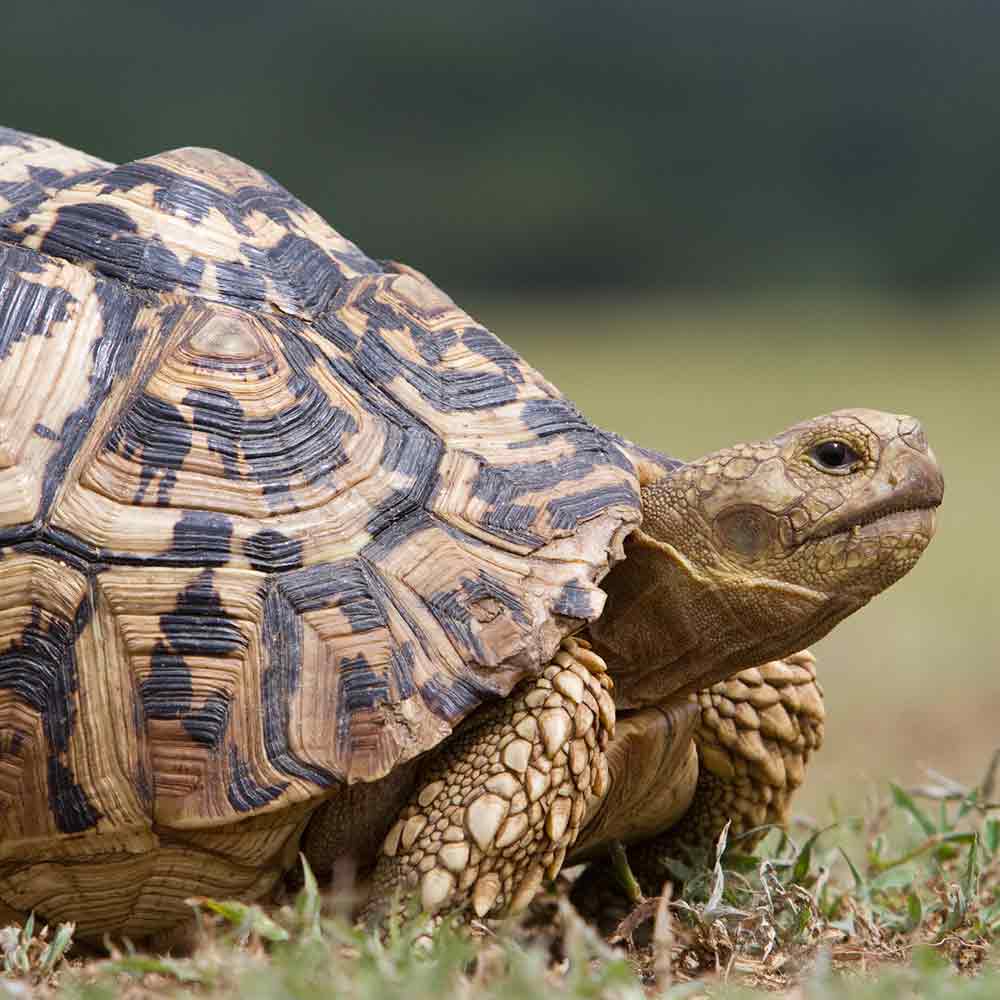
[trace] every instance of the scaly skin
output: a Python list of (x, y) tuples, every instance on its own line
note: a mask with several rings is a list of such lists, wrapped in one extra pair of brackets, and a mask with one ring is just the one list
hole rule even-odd
[(757, 830), (739, 841), (748, 850), (764, 836), (766, 825), (786, 825), (791, 796), (802, 784), (807, 760), (822, 744), (825, 713), (812, 653), (805, 651), (742, 672), (695, 695), (701, 713), (694, 735), (700, 769), (692, 806), (674, 827), (635, 850), (638, 876), (646, 888), (663, 886), (658, 858), (676, 845), (706, 846), (714, 843), (728, 821), (732, 838)]
[[(676, 734), (676, 741), (692, 748), (695, 766), (679, 770), (669, 793), (686, 803), (678, 818), (668, 817), (660, 833), (639, 840), (627, 848), (628, 863), (645, 896), (659, 895), (666, 882), (675, 880), (668, 862), (711, 853), (724, 827), (729, 823), (729, 843), (750, 851), (772, 826), (786, 825), (792, 795), (801, 786), (809, 759), (822, 744), (825, 713), (813, 655), (805, 651), (743, 671), (684, 700), (697, 713), (691, 730)], [(592, 841), (590, 822), (581, 840), (584, 857), (574, 852), (569, 861), (599, 857), (575, 883), (570, 897), (580, 912), (610, 934), (631, 909), (610, 863), (602, 857), (608, 847), (609, 831)], [(613, 790), (617, 782), (629, 789), (632, 798), (618, 805), (624, 818), (632, 814), (657, 793), (653, 782), (614, 768), (617, 755), (611, 747)], [(627, 821), (611, 832), (613, 839), (634, 840), (637, 829)], [(665, 756), (673, 750), (668, 737), (658, 749)]]
[[(646, 891), (659, 891), (666, 871), (664, 860), (687, 846), (710, 847), (728, 819), (735, 834), (766, 823), (782, 823), (809, 756), (822, 741), (823, 707), (811, 654), (801, 650), (911, 569), (933, 535), (944, 480), (917, 421), (909, 417), (859, 410), (842, 411), (795, 426), (772, 440), (729, 447), (665, 475), (651, 463), (638, 463), (645, 520), (626, 542), (626, 558), (603, 581), (609, 598), (602, 617), (588, 629), (593, 650), (571, 639), (539, 680), (522, 684), (507, 700), (479, 711), (423, 763), (417, 786), (382, 847), (367, 915), (383, 914), (392, 899), (416, 895), (426, 911), (469, 907), (480, 916), (525, 906), (544, 874), (555, 874), (561, 863), (599, 857), (611, 839), (631, 843), (629, 859)], [(623, 725), (608, 752), (604, 751), (613, 723), (609, 699), (602, 661), (606, 661)], [(527, 776), (545, 774), (544, 793), (536, 793)], [(600, 888), (601, 868), (580, 883)], [(517, 767), (505, 756), (517, 741)], [(558, 689), (565, 677), (578, 696)]]
[(394, 903), (404, 907), (408, 897), (415, 894), (426, 912), (469, 904), (478, 918), (525, 908), (545, 877), (556, 877), (568, 848), (574, 843), (591, 797), (604, 795), (609, 779), (604, 751), (614, 727), (614, 706), (603, 662), (583, 643), (570, 637), (540, 678), (520, 684), (509, 697), (476, 714), (456, 731), (453, 737), (426, 758), (409, 801), (383, 843), (364, 917), (370, 922), (384, 916)]

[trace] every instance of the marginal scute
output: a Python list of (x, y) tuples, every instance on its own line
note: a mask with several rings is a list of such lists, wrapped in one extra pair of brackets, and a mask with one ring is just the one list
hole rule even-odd
[[(116, 751), (106, 726), (104, 734), (95, 733), (95, 745), (87, 746), (80, 738), (80, 664), (71, 652), (93, 613), (87, 581), (81, 574), (32, 555), (6, 555), (0, 564), (0, 730), (4, 733), (7, 753), (0, 774), (0, 860), (10, 860), (32, 845), (41, 846), (59, 834), (76, 834), (93, 848), (93, 835), (103, 812), (109, 812), (118, 823), (133, 825), (143, 821), (143, 803), (126, 770), (116, 767)], [(103, 789), (88, 781), (78, 765), (90, 763), (89, 751), (112, 773), (111, 794), (98, 805), (96, 798)]]

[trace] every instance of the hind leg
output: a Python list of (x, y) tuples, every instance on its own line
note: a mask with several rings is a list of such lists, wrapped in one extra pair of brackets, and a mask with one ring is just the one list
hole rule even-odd
[(412, 899), (426, 912), (469, 910), (480, 918), (525, 908), (545, 877), (555, 877), (594, 796), (604, 795), (609, 781), (604, 751), (614, 728), (614, 706), (603, 661), (580, 640), (568, 639), (539, 678), (521, 684), (506, 699), (484, 708), (464, 722), (444, 744), (424, 760), (413, 793), (383, 842), (364, 918), (373, 922)]

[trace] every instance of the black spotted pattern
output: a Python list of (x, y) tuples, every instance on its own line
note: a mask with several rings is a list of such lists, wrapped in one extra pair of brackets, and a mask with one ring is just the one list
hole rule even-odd
[[(521, 397), (538, 393), (520, 356), (470, 319), (436, 332), (413, 304), (394, 304), (388, 270), (348, 243), (303, 235), (304, 206), (266, 175), (235, 190), (224, 169), (214, 179), (200, 153), (195, 177), (180, 170), (177, 160), (147, 160), (72, 177), (38, 166), (15, 190), (18, 220), (55, 192), (86, 179), (96, 193), (76, 204), (60, 203), (41, 239), (44, 254), (85, 263), (98, 276), (96, 293), (105, 329), (93, 346), (88, 396), (60, 429), (40, 422), (34, 432), (56, 446), (43, 477), (43, 500), (36, 521), (0, 532), (0, 544), (61, 559), (92, 577), (117, 564), (140, 563), (201, 569), (158, 621), (160, 633), (136, 708), (139, 730), (150, 720), (177, 720), (192, 742), (229, 761), (228, 802), (243, 814), (278, 800), (293, 779), (327, 789), (343, 776), (300, 757), (291, 749), (290, 706), (302, 689), (304, 613), (336, 608), (354, 636), (349, 654), (331, 656), (340, 710), (330, 729), (340, 760), (351, 756), (355, 722), (377, 718), (382, 707), (418, 695), (434, 715), (452, 725), (502, 690), (474, 671), (446, 672), (433, 639), (383, 581), (378, 566), (421, 531), (434, 530), (465, 546), (486, 545), (430, 514), (448, 444), (400, 398), (400, 381), (438, 414), (467, 413), (470, 425), (487, 426), (494, 408), (517, 413), (529, 440), (510, 443), (512, 464), (482, 464), (469, 488), (482, 509), (476, 528), (532, 550), (614, 507), (639, 508), (631, 463), (615, 438), (593, 428), (569, 401)], [(162, 351), (152, 350), (150, 371), (133, 371), (144, 336), (166, 344), (187, 305), (178, 294), (202, 295), (249, 312), (272, 334), (289, 368), (289, 406), (265, 420), (250, 417), (226, 380), (199, 377), (171, 402), (153, 393), (148, 378), (163, 362)], [(170, 544), (153, 556), (102, 550), (86, 539), (48, 524), (53, 499), (114, 383), (129, 385), (129, 396), (102, 447), (140, 466), (133, 506), (179, 507)], [(0, 683), (41, 714), (49, 746), (53, 814), (66, 832), (88, 829), (99, 819), (65, 763), (76, 678), (73, 644), (91, 609), (85, 600), (73, 622), (58, 622), (37, 612), (21, 639), (0, 658)], [(378, 466), (400, 484), (378, 498), (364, 526), (372, 538), (355, 558), (310, 566), (301, 539), (283, 529), (282, 515), (294, 512), (298, 489), (321, 482), (335, 491), (359, 422), (322, 389), (318, 370), (342, 384), (383, 434)], [(240, 693), (200, 684), (192, 672), (192, 657), (241, 657), (245, 636), (223, 608), (216, 575), (240, 555), (261, 578), (263, 669), (259, 699), (266, 760), (287, 780), (263, 781), (229, 732)], [(498, 618), (530, 638), (533, 622), (524, 596), (487, 571), (470, 569), (460, 580), (421, 597), (425, 607), (467, 665), (483, 668), (497, 659), (482, 637)], [(0, 364), (24, 337), (44, 337), (77, 306), (72, 296), (44, 284), (38, 255), (13, 246), (34, 230), (0, 215)], [(178, 478), (194, 447), (208, 447), (225, 481), (256, 484), (273, 515), (248, 534), (228, 510), (185, 510), (176, 501)], [(236, 235), (230, 259), (210, 260), (189, 252), (198, 239), (169, 243), (177, 225), (213, 226), (219, 215)], [(551, 612), (587, 621), (598, 611), (587, 579), (564, 584)], [(156, 209), (174, 221), (151, 237), (142, 230), (144, 211), (129, 215), (121, 198), (151, 184)], [(286, 230), (268, 245), (259, 237), (259, 214)], [(385, 655), (359, 653), (360, 638), (378, 631)], [(156, 774), (135, 776), (144, 802), (155, 799)], [(448, 357), (458, 346), (482, 363), (449, 366)], [(157, 306), (155, 329), (139, 328), (139, 309)], [(388, 627), (401, 618), (412, 639), (396, 642)], [(519, 447), (543, 452), (552, 444), (549, 460), (529, 460)], [(363, 322), (351, 330), (343, 317), (348, 306)], [(245, 368), (245, 382), (274, 374)], [(18, 145), (18, 135), (0, 131), (0, 143)], [(225, 362), (206, 358), (204, 367), (225, 368)], [(413, 356), (395, 345), (409, 340)]]
[(139, 235), (136, 224), (125, 211), (109, 203), (93, 202), (63, 206), (56, 211), (54, 221), (42, 241), (41, 249), (43, 253), (73, 261), (84, 259), (93, 260), (101, 274), (115, 278), (128, 278), (141, 262), (148, 242)]
[[(91, 345), (91, 369), (88, 394), (82, 403), (65, 420), (59, 438), (59, 445), (47, 463), (43, 477), (42, 502), (39, 511), (39, 520), (44, 522), (56, 491), (64, 479), (66, 470), (89, 431), (95, 416), (115, 384), (130, 373), (143, 340), (149, 334), (135, 323), (141, 303), (121, 286), (113, 282), (97, 281), (94, 292), (103, 320), (102, 334)], [(168, 313), (154, 336), (167, 337), (176, 319), (176, 314)]]
[(357, 368), (367, 380), (378, 385), (383, 385), (400, 376), (413, 386), (428, 403), (441, 412), (450, 412), (493, 408), (517, 400), (521, 379), (519, 371), (516, 380), (503, 372), (497, 372), (488, 365), (477, 371), (449, 371), (418, 364), (396, 353), (380, 331), (405, 327), (407, 318), (387, 304), (375, 298), (375, 291), (372, 287), (353, 304), (367, 314), (368, 329), (356, 347), (354, 361)]
[[(273, 584), (268, 590), (264, 608), (263, 643), (269, 660), (262, 679), (261, 700), (263, 715), (265, 749), (269, 760), (278, 771), (290, 777), (305, 779), (322, 788), (330, 787), (339, 777), (330, 771), (301, 759), (291, 750), (289, 730), (291, 701), (300, 684), (302, 660), (302, 610), (284, 588)], [(292, 573), (285, 576), (284, 580), (300, 575)]]
[(498, 693), (470, 676), (457, 676), (449, 678), (439, 675), (435, 675), (420, 685), (419, 690), (424, 701), (435, 715), (446, 721), (462, 719), (478, 706), (497, 697)]
[(159, 235), (155, 235), (146, 241), (143, 263), (148, 274), (147, 287), (157, 291), (170, 292), (199, 287), (205, 275), (206, 263), (204, 259), (196, 255), (191, 256), (182, 265), (180, 257), (167, 246)]
[(220, 746), (228, 723), (231, 692), (219, 689), (209, 692), (200, 705), (195, 706), (193, 678), (186, 656), (224, 656), (239, 652), (246, 644), (239, 627), (227, 616), (215, 585), (213, 571), (207, 568), (179, 594), (174, 609), (160, 616), (159, 625), (165, 640), (158, 643), (152, 653), (150, 674), (140, 687), (140, 696), (146, 719), (178, 719), (196, 742), (211, 747)]
[(253, 569), (266, 573), (272, 573), (302, 568), (302, 544), (299, 540), (289, 537), (276, 529), (264, 528), (255, 533), (244, 542), (243, 552)]
[(184, 512), (174, 526), (172, 543), (167, 556), (172, 557), (171, 561), (181, 565), (200, 565), (208, 567), (224, 566), (230, 558), (232, 546), (233, 526), (230, 517), (222, 513), (193, 510)]
[(140, 481), (132, 500), (133, 504), (142, 504), (153, 481), (158, 478), (156, 500), (157, 506), (168, 506), (177, 475), (192, 447), (192, 429), (177, 406), (144, 392), (127, 411), (107, 442), (107, 450), (121, 453), (124, 457), (139, 462), (142, 468)]
[(67, 763), (70, 735), (75, 721), (74, 698), (77, 687), (77, 671), (74, 644), (91, 618), (92, 604), (88, 595), (80, 604), (73, 619), (66, 620), (33, 606), (30, 619), (20, 638), (0, 654), (0, 689), (8, 691), (38, 714), (41, 719), (47, 746), (49, 806), (58, 829), (64, 833), (78, 833), (95, 826), (100, 816), (77, 781)]
[(594, 597), (591, 590), (572, 583), (567, 583), (563, 587), (553, 605), (552, 612), (570, 618), (586, 621), (591, 620), (596, 616), (596, 610), (594, 606)]
[[(23, 171), (27, 176), (16, 180), (0, 181), (0, 196), (10, 204), (7, 210), (0, 213), (0, 227), (10, 224), (27, 216), (56, 192), (64, 188), (102, 176), (106, 168), (98, 166), (99, 161), (81, 157), (78, 169), (68, 172), (30, 161), (24, 166), (25, 156), (16, 154), (13, 158), (0, 152), (0, 172), (10, 160), (21, 160)], [(0, 147), (15, 148), (26, 154), (45, 157), (43, 146), (36, 137), (7, 128), (0, 128)]]
[(69, 307), (77, 301), (68, 290), (44, 284), (37, 276), (37, 258), (24, 251), (0, 247), (0, 362), (7, 358), (16, 344), (29, 337), (48, 337), (52, 335), (52, 325), (66, 321), (69, 316)]
[(414, 655), (411, 641), (407, 640), (397, 646), (394, 646), (390, 652), (390, 663), (389, 668), (391, 689), (395, 694), (396, 699), (404, 700), (412, 696), (415, 690), (413, 679), (415, 668)]
[(279, 797), (288, 786), (288, 782), (279, 782), (261, 786), (254, 777), (251, 767), (235, 745), (229, 746), (230, 781), (227, 790), (227, 799), (235, 811), (245, 813), (264, 807)]
[(602, 487), (556, 498), (548, 502), (547, 507), (551, 522), (555, 528), (565, 531), (575, 530), (580, 523), (597, 515), (612, 506), (639, 507), (640, 501), (637, 492), (625, 483), (616, 486)]
[(200, 708), (189, 711), (183, 716), (182, 726), (195, 742), (210, 748), (219, 746), (223, 735), (228, 727), (231, 697), (228, 693), (219, 691), (209, 696)]
[(339, 686), (338, 697), (338, 716), (336, 720), (336, 736), (338, 752), (344, 759), (351, 753), (351, 734), (356, 714), (372, 711), (389, 700), (389, 684), (385, 675), (372, 669), (363, 654), (341, 658), (338, 667)]
[(296, 510), (292, 487), (322, 482), (337, 486), (333, 474), (347, 462), (346, 439), (358, 430), (356, 421), (348, 411), (335, 405), (305, 370), (314, 362), (309, 350), (289, 336), (284, 350), (294, 370), (287, 383), (296, 401), (267, 420), (246, 417), (238, 398), (221, 388), (188, 390), (180, 407), (144, 391), (135, 399), (105, 443), (105, 452), (120, 454), (142, 466), (132, 503), (146, 503), (155, 481), (155, 504), (169, 506), (179, 471), (193, 448), (193, 433), (204, 433), (210, 452), (218, 456), (225, 479), (256, 482), (267, 503), (276, 511)]
[(286, 574), (281, 578), (281, 590), (298, 613), (332, 608), (336, 608), (344, 615), (354, 632), (364, 632), (385, 626), (386, 622), (383, 612), (373, 593), (372, 570), (360, 559), (350, 559), (338, 563), (310, 566), (299, 571)]
[[(214, 267), (214, 282), (219, 301), (247, 308), (265, 308), (269, 298), (266, 276), (272, 279), (279, 297), (309, 316), (323, 311), (344, 280), (344, 268), (355, 274), (377, 273), (380, 267), (347, 241), (327, 250), (299, 233), (289, 232), (270, 248), (256, 246), (249, 216), (258, 212), (289, 228), (308, 212), (301, 203), (267, 176), (261, 175), (262, 184), (245, 186), (233, 192), (151, 160), (141, 160), (103, 171), (92, 171), (68, 177), (44, 176), (45, 186), (34, 176), (30, 185), (20, 184), (4, 196), (18, 203), (16, 216), (0, 217), (0, 225), (25, 216), (55, 191), (99, 178), (102, 183), (94, 200), (60, 207), (42, 245), (43, 252), (73, 260), (89, 259), (103, 275), (127, 280), (134, 287), (158, 291), (199, 293), (208, 267)], [(160, 237), (140, 234), (135, 222), (123, 210), (112, 204), (108, 196), (125, 195), (142, 185), (153, 185), (155, 206), (162, 212), (195, 226), (207, 224), (211, 210), (219, 213), (243, 240), (238, 247), (239, 258), (210, 263), (196, 254), (187, 255), (186, 264)]]

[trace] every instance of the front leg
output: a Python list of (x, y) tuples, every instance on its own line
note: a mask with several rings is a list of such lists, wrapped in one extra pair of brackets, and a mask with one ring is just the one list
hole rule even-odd
[(698, 783), (689, 809), (671, 829), (629, 849), (629, 861), (645, 892), (656, 895), (670, 876), (665, 861), (690, 849), (711, 852), (726, 823), (730, 823), (729, 844), (737, 838), (741, 849), (751, 850), (773, 826), (784, 827), (788, 822), (791, 797), (803, 782), (806, 763), (822, 743), (825, 713), (812, 652), (803, 651), (740, 673), (697, 694), (700, 716), (694, 734), (699, 764)]
[(508, 697), (477, 712), (423, 762), (412, 796), (383, 842), (364, 916), (369, 923), (384, 917), (394, 904), (414, 897), (425, 912), (470, 909), (480, 918), (525, 908), (545, 877), (555, 877), (575, 839), (592, 797), (604, 795), (609, 781), (604, 751), (613, 732), (615, 713), (604, 663), (582, 640), (568, 639), (539, 678), (520, 684)]
[[(805, 767), (812, 753), (821, 746), (825, 712), (812, 654), (806, 651), (744, 671), (691, 697), (685, 704), (694, 717), (689, 734), (679, 726), (656, 737), (657, 752), (666, 761), (668, 752), (684, 764), (669, 774), (660, 769), (658, 793), (649, 787), (636, 790), (630, 786), (635, 771), (612, 767), (612, 790), (606, 801), (616, 798), (615, 784), (623, 782), (636, 800), (672, 803), (668, 823), (652, 836), (628, 817), (638, 812), (634, 806), (614, 823), (614, 836), (627, 844), (628, 861), (645, 895), (658, 895), (666, 881), (671, 880), (670, 859), (687, 857), (692, 851), (710, 853), (727, 822), (730, 826), (729, 843), (739, 836), (741, 848), (750, 849), (765, 835), (767, 826), (787, 824), (791, 797), (803, 781)], [(593, 863), (574, 885), (572, 900), (585, 915), (609, 929), (627, 914), (629, 906), (607, 860)], [(654, 730), (646, 723), (631, 730), (622, 723), (610, 752), (611, 760), (629, 756), (629, 747), (618, 747), (619, 739), (648, 743)], [(582, 838), (587, 858), (596, 856), (598, 846), (606, 850), (606, 835), (594, 844), (590, 825)], [(685, 758), (678, 742), (687, 738), (691, 753)], [(668, 708), (680, 719), (680, 705)], [(654, 758), (654, 753), (644, 750), (643, 759)]]

